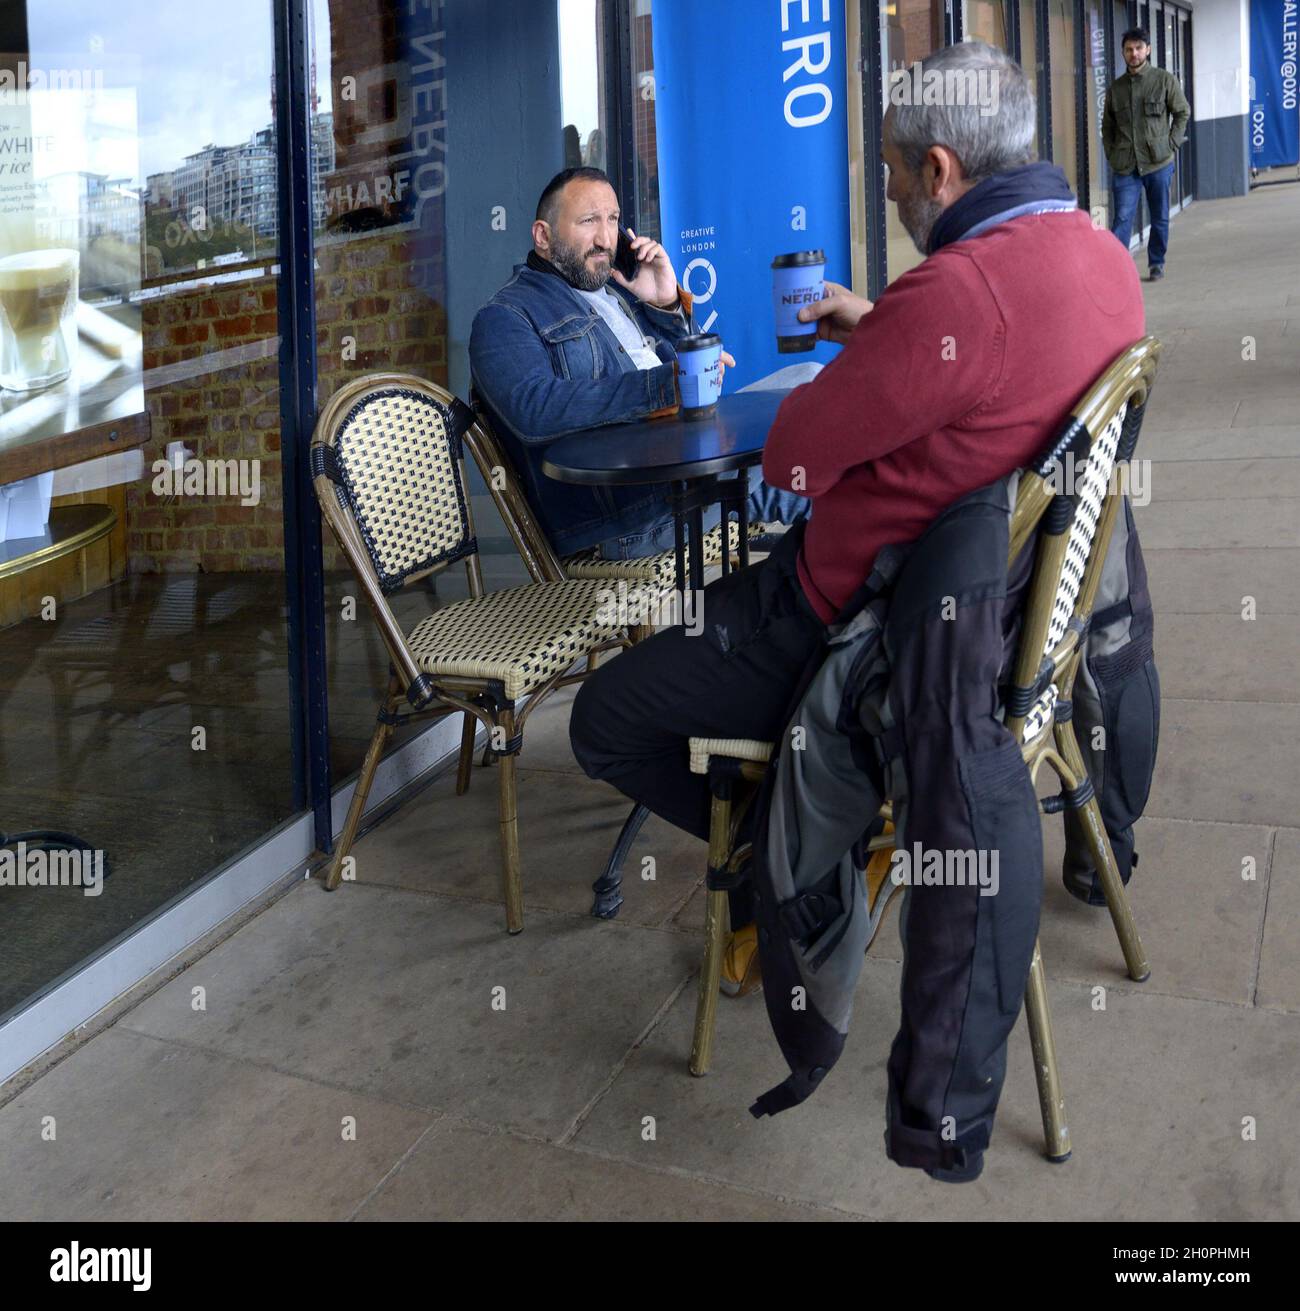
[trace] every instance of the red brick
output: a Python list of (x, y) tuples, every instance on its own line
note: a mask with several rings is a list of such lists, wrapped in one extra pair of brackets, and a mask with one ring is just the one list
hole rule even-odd
[(241, 315), (236, 317), (217, 321), (214, 325), (218, 338), (228, 340), (238, 337), (248, 337), (252, 332), (252, 317), (245, 315)]

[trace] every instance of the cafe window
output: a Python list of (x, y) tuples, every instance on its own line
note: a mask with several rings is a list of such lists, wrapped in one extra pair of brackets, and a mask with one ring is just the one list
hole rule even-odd
[[(942, 0), (883, 0), (880, 6), (884, 85), (887, 92), (890, 75), (897, 70), (907, 69), (944, 45), (944, 6)], [(924, 259), (899, 218), (896, 204), (889, 202), (886, 208), (886, 237), (888, 276), (891, 282)]]
[(1105, 6), (1112, 0), (1086, 0), (1085, 8), (1087, 25), (1086, 68), (1089, 183), (1089, 205), (1094, 226), (1110, 227), (1110, 173), (1102, 146), (1102, 118), (1111, 77), (1108, 62)]
[(965, 8), (965, 24), (964, 35), (970, 39), (976, 39), (998, 48), (1010, 52), (1007, 24), (1007, 4), (1002, 0), (967, 0)]
[(291, 753), (277, 317), (278, 207), (271, 9), (266, 0), (233, 0), (204, 10), (201, 42), (187, 7), (43, 0), (4, 5), (0, 150), (30, 158), (29, 169), (0, 173), (0, 658), (4, 671), (0, 730), (0, 823), (10, 870), (22, 844), (28, 874), (85, 873), (81, 885), (4, 881), (0, 888), (0, 1019), (10, 1015), (169, 905), (300, 808)]
[(1076, 23), (1075, 0), (1048, 0), (1048, 15), (1051, 82), (1052, 160), (1063, 170), (1071, 188), (1077, 195), (1079, 190), (1077, 113), (1076, 100), (1079, 73), (1076, 68)]

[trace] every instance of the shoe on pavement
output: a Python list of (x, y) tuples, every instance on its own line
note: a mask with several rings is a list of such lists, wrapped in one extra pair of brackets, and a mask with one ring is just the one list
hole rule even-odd
[(757, 924), (750, 924), (730, 934), (724, 953), (720, 978), (720, 990), (729, 997), (737, 997), (747, 995), (759, 989), (762, 984), (758, 950)]
[(1153, 282), (1164, 278), (1164, 270), (1163, 266), (1152, 266), (1149, 270), (1149, 280)]

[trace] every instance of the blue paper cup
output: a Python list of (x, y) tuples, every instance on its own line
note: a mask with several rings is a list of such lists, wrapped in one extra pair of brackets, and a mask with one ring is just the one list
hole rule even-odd
[(722, 386), (720, 359), (722, 351), (722, 340), (717, 334), (700, 334), (680, 339), (675, 345), (678, 364), (678, 383), (681, 402), (681, 417), (688, 419), (703, 419), (711, 417), (715, 413)]
[(781, 255), (772, 261), (774, 305), (778, 348), (779, 353), (799, 353), (813, 350), (817, 343), (817, 323), (801, 323), (796, 316), (801, 309), (822, 299), (824, 295), (824, 275), (826, 259), (824, 250), (811, 250)]

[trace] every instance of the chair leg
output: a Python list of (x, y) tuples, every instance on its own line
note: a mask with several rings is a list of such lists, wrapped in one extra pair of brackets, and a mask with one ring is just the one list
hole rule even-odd
[[(504, 754), (497, 757), (500, 768), (499, 787), (499, 815), (502, 863), (502, 885), (508, 932), (513, 935), (521, 932), (524, 926), (522, 889), (517, 822), (517, 755)], [(513, 736), (513, 716), (508, 712), (502, 712), (501, 721), (508, 737)]]
[(725, 947), (727, 918), (727, 898), (725, 892), (709, 890), (706, 895), (705, 950), (699, 977), (697, 1004), (689, 1066), (690, 1074), (699, 1077), (708, 1073), (711, 1063), (720, 985), (721, 964)]
[[(709, 890), (706, 895), (705, 950), (699, 977), (697, 1003), (689, 1067), (691, 1075), (703, 1076), (710, 1068), (718, 1002), (720, 978), (726, 931), (727, 901), (726, 892)], [(714, 795), (711, 803), (709, 865), (710, 869), (721, 869), (728, 863), (731, 822), (731, 801)]]
[[(1140, 938), (1127, 893), (1115, 862), (1113, 851), (1105, 829), (1097, 799), (1094, 795), (1079, 811), (1093, 859), (1096, 865), (1107, 904), (1121, 947), (1129, 976), (1134, 982), (1145, 982), (1150, 976), (1150, 967)], [(1070, 721), (1056, 725), (1056, 742), (1061, 755), (1078, 780), (1089, 777)], [(1067, 779), (1067, 786), (1074, 785)]]
[(376, 727), (366, 754), (350, 806), (343, 830), (336, 844), (332, 859), (323, 885), (326, 890), (332, 891), (336, 889), (342, 877), (343, 863), (349, 853), (362, 817), (376, 770), (392, 733), (392, 726), (381, 721)]
[(1039, 944), (1036, 939), (1025, 998), (1025, 1010), (1034, 1061), (1047, 1158), (1054, 1163), (1062, 1163), (1070, 1158), (1071, 1146), (1046, 987), (1045, 973)]
[(464, 718), (456, 784), (456, 795), (463, 795), (468, 790), (471, 780), (474, 756), (474, 746), (478, 720), (473, 714), (465, 713)]

